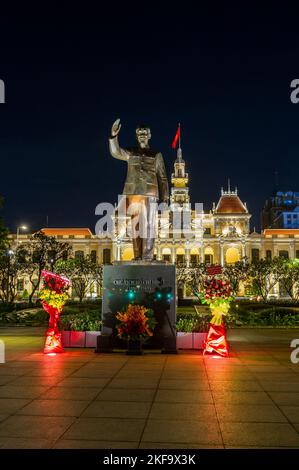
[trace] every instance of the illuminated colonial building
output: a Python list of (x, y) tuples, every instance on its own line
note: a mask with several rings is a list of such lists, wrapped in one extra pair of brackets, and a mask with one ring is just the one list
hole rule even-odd
[[(299, 229), (265, 229), (262, 233), (250, 232), (250, 215), (246, 203), (240, 199), (237, 189), (232, 190), (229, 184), (227, 190), (221, 189), (219, 201), (215, 204), (210, 212), (204, 212), (203, 207), (192, 207), (190, 202), (189, 189), (189, 180), (181, 148), (177, 149), (177, 157), (174, 163), (174, 171), (171, 176), (171, 184), (170, 205), (167, 211), (160, 213), (157, 218), (157, 233), (155, 251), (155, 258), (172, 263), (183, 264), (190, 267), (199, 263), (219, 264), (234, 263), (246, 257), (251, 261), (261, 258), (272, 258), (278, 256), (293, 258), (299, 258)], [(132, 242), (127, 234), (127, 228), (129, 221), (129, 217), (119, 217), (116, 211), (114, 219), (114, 230), (111, 237), (102, 238), (94, 234), (87, 228), (49, 228), (43, 229), (44, 233), (56, 237), (71, 244), (75, 256), (90, 255), (100, 263), (105, 264), (112, 263), (116, 260), (131, 260), (133, 256)], [(17, 244), (27, 240), (28, 235), (19, 234)], [(279, 295), (278, 287), (272, 294)]]

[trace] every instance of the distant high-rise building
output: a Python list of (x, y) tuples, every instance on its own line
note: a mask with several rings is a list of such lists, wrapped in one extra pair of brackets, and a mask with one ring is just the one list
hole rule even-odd
[(299, 228), (299, 192), (287, 191), (288, 192), (277, 191), (275, 194), (266, 200), (261, 215), (261, 222), (262, 230), (269, 228), (276, 228), (295, 229)]

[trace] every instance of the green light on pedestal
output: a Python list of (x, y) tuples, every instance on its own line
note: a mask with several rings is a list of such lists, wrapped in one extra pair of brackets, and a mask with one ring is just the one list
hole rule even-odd
[(135, 298), (135, 292), (131, 290), (129, 290), (127, 295), (128, 295), (129, 300), (134, 300)]

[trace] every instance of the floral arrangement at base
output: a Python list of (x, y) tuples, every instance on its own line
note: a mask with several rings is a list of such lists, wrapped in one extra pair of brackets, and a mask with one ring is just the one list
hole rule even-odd
[(58, 325), (63, 307), (69, 297), (67, 291), (71, 284), (70, 280), (63, 276), (58, 275), (48, 271), (42, 270), (42, 277), (44, 282), (44, 286), (39, 293), (39, 296), (42, 301), (43, 308), (49, 315), (49, 327), (46, 333), (46, 338), (44, 352), (46, 354), (62, 353), (63, 351), (61, 340), (61, 333)]
[(234, 298), (234, 292), (229, 282), (221, 277), (221, 273), (214, 275), (208, 275), (203, 282), (203, 288), (200, 297), (202, 303), (209, 305), (212, 315), (210, 322), (210, 326), (203, 354), (208, 353), (216, 353), (222, 356), (227, 357), (229, 354), (228, 346), (226, 336), (226, 332), (223, 317), (229, 313), (230, 303)]
[(136, 341), (152, 336), (154, 328), (157, 322), (156, 322), (153, 311), (141, 305), (129, 304), (127, 308), (124, 312), (117, 312), (116, 319), (118, 320), (117, 325), (118, 336), (121, 338)]

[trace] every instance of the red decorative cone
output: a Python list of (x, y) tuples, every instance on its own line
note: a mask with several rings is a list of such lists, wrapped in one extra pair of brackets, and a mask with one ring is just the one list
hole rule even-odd
[(206, 341), (205, 342), (205, 347), (203, 353), (204, 354), (208, 353), (211, 354), (215, 353), (219, 355), (224, 357), (228, 357), (229, 355), (228, 345), (226, 335), (226, 330), (223, 321), (221, 325), (217, 325), (210, 323), (210, 326)]
[(63, 353), (64, 351), (62, 347), (61, 338), (61, 333), (59, 330), (58, 324), (60, 317), (60, 313), (58, 309), (51, 306), (47, 304), (44, 300), (42, 303), (44, 310), (50, 315), (49, 322), (49, 327), (46, 333), (46, 338), (44, 350), (44, 354), (55, 353)]

